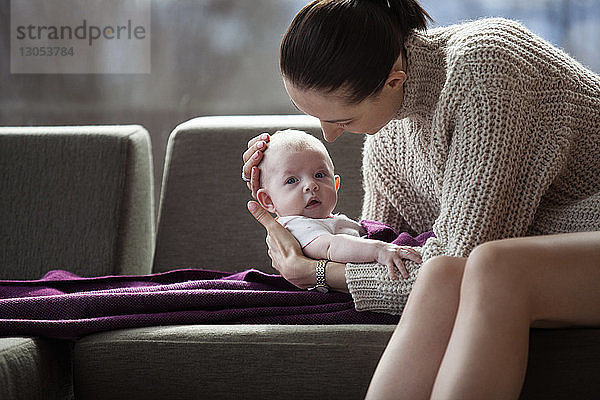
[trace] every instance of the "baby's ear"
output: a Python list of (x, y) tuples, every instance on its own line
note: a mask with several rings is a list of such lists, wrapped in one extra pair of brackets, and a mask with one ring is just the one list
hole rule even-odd
[(269, 196), (264, 188), (262, 188), (257, 191), (257, 199), (261, 206), (271, 213), (275, 213), (276, 212), (275, 207), (270, 196)]
[(336, 193), (339, 190), (340, 184), (341, 179), (339, 175), (336, 175), (334, 176), (335, 182)]

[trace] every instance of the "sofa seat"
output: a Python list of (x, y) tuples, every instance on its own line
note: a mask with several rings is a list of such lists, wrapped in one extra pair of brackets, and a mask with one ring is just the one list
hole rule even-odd
[(13, 400), (58, 399), (64, 400), (73, 398), (72, 380), (72, 368), (70, 358), (72, 347), (72, 342), (37, 338), (15, 337), (0, 338), (0, 399), (9, 399)]
[[(106, 332), (87, 336), (76, 343), (74, 351), (74, 372), (75, 392), (78, 399), (311, 399), (319, 398), (342, 399), (363, 399), (381, 354), (394, 330), (394, 325), (183, 325), (144, 328)], [(532, 329), (528, 370), (520, 399), (597, 399), (600, 392), (600, 382), (597, 378), (600, 343), (597, 329), (560, 329), (554, 330)]]
[(277, 399), (363, 399), (371, 377), (395, 326), (388, 325), (183, 325), (182, 326), (156, 327), (114, 331), (91, 335), (77, 342), (74, 351), (74, 380), (76, 397), (80, 399)]

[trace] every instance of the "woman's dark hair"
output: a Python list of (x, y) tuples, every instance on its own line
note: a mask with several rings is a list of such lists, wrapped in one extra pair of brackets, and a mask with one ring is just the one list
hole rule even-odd
[(350, 103), (357, 103), (378, 92), (382, 89), (389, 74), (402, 49), (407, 36), (414, 30), (424, 30), (427, 26), (427, 21), (432, 19), (416, 0), (316, 0), (303, 8), (296, 16), (290, 25), (282, 41), (280, 51), (280, 68), (282, 76), (298, 88), (305, 90), (322, 90), (330, 93), (342, 87), (346, 100)]

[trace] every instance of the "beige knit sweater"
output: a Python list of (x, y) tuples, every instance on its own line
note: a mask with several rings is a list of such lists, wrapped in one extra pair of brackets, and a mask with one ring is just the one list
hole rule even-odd
[[(596, 75), (516, 22), (503, 19), (485, 19), (411, 35), (405, 44), (408, 63), (403, 106), (392, 121), (377, 134), (367, 138), (364, 149), (363, 176), (365, 193), (362, 218), (384, 221), (400, 230), (417, 233), (433, 229), (437, 237), (429, 240), (422, 249), (423, 261), (437, 255), (467, 256), (477, 244), (495, 239), (562, 232), (600, 230), (600, 77)], [(393, 281), (388, 278), (385, 267), (377, 264), (347, 264), (346, 279), (358, 310), (374, 310), (397, 314), (401, 313), (420, 266), (407, 261), (412, 277), (407, 280)]]

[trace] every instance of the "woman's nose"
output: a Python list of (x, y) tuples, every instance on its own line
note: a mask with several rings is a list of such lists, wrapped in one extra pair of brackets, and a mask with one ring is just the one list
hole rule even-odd
[(339, 127), (335, 124), (330, 123), (321, 121), (321, 126), (323, 134), (324, 139), (328, 142), (332, 142), (343, 133), (343, 129)]

